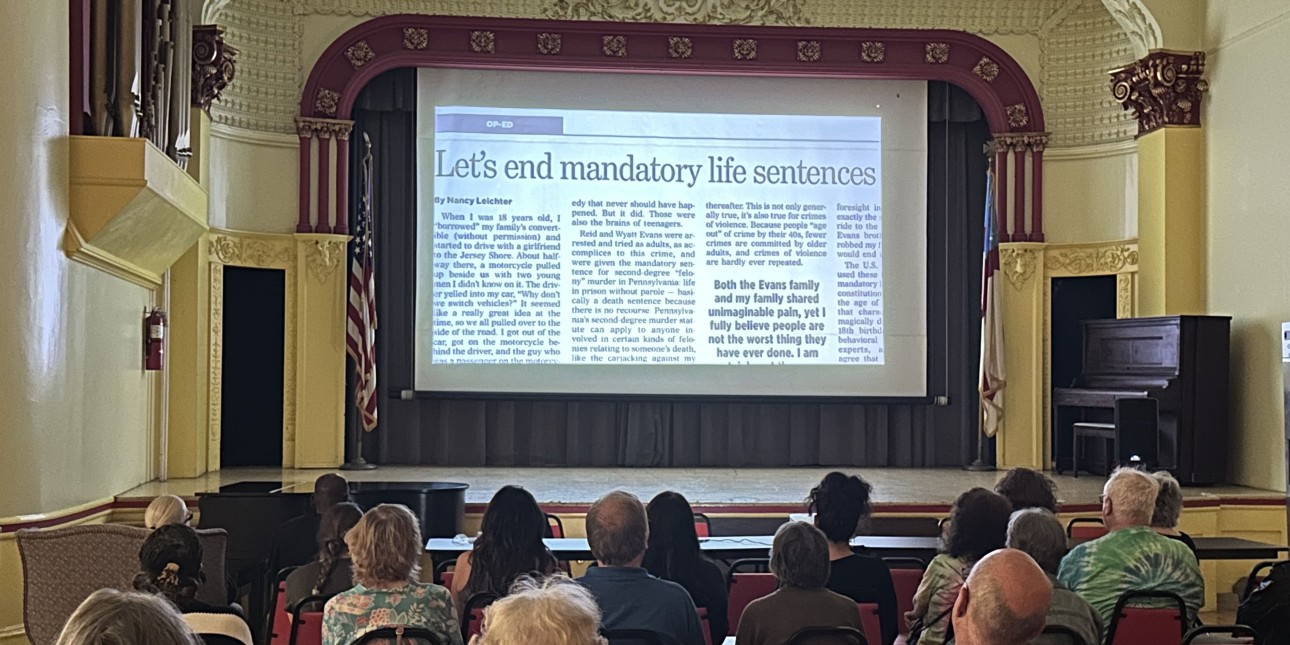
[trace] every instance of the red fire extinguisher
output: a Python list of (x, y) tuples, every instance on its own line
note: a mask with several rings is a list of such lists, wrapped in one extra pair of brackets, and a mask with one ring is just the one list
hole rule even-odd
[(144, 362), (145, 370), (154, 371), (162, 370), (164, 366), (164, 344), (167, 321), (166, 314), (162, 309), (154, 308), (149, 311), (145, 311), (145, 333)]

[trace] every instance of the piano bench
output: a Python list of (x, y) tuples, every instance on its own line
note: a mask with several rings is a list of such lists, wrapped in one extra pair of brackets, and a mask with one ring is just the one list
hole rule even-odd
[[(1115, 424), (1111, 423), (1089, 422), (1077, 422), (1072, 425), (1073, 430), (1072, 475), (1078, 477), (1080, 458), (1080, 451), (1081, 439), (1088, 438), (1095, 438), (1114, 443), (1116, 438)], [(1113, 444), (1111, 449), (1106, 453), (1108, 469), (1115, 453), (1115, 449)]]

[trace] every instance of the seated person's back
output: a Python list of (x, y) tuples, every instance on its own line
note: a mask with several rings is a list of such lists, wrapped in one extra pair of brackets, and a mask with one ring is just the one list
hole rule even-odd
[(194, 529), (182, 524), (169, 524), (158, 528), (146, 538), (140, 550), (140, 573), (135, 576), (132, 584), (136, 590), (163, 596), (179, 609), (192, 630), (199, 635), (222, 635), (250, 645), (252, 640), (250, 629), (240, 609), (235, 606), (210, 605), (196, 600), (196, 594), (203, 576), (201, 569), (202, 555), (201, 543)]
[(728, 597), (725, 577), (715, 563), (703, 557), (697, 535), (693, 510), (683, 495), (671, 491), (666, 491), (654, 497), (647, 506), (649, 525), (648, 548), (642, 565), (651, 575), (679, 584), (688, 592), (694, 604), (706, 610), (711, 643), (721, 643), (729, 633), (728, 616)]
[[(780, 527), (773, 540), (770, 567), (780, 587), (768, 596), (755, 600), (745, 608), (738, 625), (736, 641), (741, 645), (781, 645), (786, 643), (801, 629), (813, 627), (849, 627), (863, 631), (858, 607), (854, 601), (824, 588), (830, 570), (828, 545), (823, 533), (806, 522), (791, 522)], [(813, 640), (822, 644), (826, 640)]]
[(1122, 594), (1130, 590), (1166, 591), (1178, 595), (1186, 605), (1188, 628), (1196, 623), (1197, 614), (1204, 599), (1204, 584), (1195, 555), (1183, 543), (1158, 534), (1149, 527), (1159, 483), (1149, 475), (1132, 469), (1117, 469), (1104, 486), (1103, 521), (1110, 532), (1101, 538), (1076, 546), (1062, 561), (1058, 577), (1063, 584), (1089, 602), (1101, 616), (1105, 629), (1109, 629), (1115, 605)]
[(329, 473), (321, 476), (315, 481), (310, 510), (305, 514), (282, 523), (273, 531), (268, 559), (269, 573), (273, 575), (283, 568), (305, 565), (317, 556), (319, 546), (317, 540), (323, 514), (334, 505), (349, 501), (348, 481), (338, 475)]
[(1067, 537), (1060, 523), (1052, 513), (1040, 508), (1028, 508), (1014, 512), (1008, 526), (1007, 547), (1027, 553), (1044, 572), (1052, 586), (1052, 596), (1046, 616), (1046, 626), (1065, 628), (1075, 633), (1082, 642), (1071, 643), (1069, 636), (1058, 634), (1043, 634), (1032, 642), (1036, 645), (1099, 645), (1103, 639), (1103, 624), (1100, 616), (1087, 601), (1064, 586), (1056, 577), (1060, 563), (1067, 550)]
[(668, 644), (703, 645), (704, 640), (695, 605), (687, 592), (680, 585), (653, 577), (641, 566), (647, 545), (648, 521), (644, 507), (636, 497), (624, 492), (615, 491), (601, 498), (589, 509), (586, 520), (589, 546), (599, 566), (591, 568), (580, 581), (594, 596), (602, 611), (602, 626), (608, 630), (632, 629), (654, 631)]
[(347, 502), (333, 506), (323, 515), (318, 537), (319, 551), (318, 558), (294, 570), (286, 579), (285, 607), (292, 607), (308, 596), (332, 596), (353, 587), (351, 562), (345, 540), (346, 533), (355, 526), (362, 516), (362, 510), (355, 504)]
[(445, 645), (462, 645), (462, 637), (449, 592), (439, 585), (418, 583), (420, 557), (424, 547), (416, 517), (403, 505), (381, 504), (368, 512), (345, 536), (352, 560), (355, 587), (337, 595), (327, 602), (324, 610), (322, 645), (349, 645), (369, 631), (389, 626), (422, 627), (434, 632)]
[(516, 486), (503, 486), (491, 499), (482, 519), (480, 535), (475, 541), (472, 550), (461, 554), (457, 559), (451, 589), (459, 614), (470, 598), (479, 594), (490, 594), (500, 597), (507, 595), (513, 583), (522, 576), (543, 576), (556, 572), (557, 562), (542, 540), (548, 527), (546, 517), (530, 492)]

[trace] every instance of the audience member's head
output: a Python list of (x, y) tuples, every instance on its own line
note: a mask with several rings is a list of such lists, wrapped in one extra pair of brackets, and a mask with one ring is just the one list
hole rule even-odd
[(1159, 471), (1152, 474), (1160, 486), (1156, 499), (1150, 525), (1157, 528), (1168, 529), (1173, 529), (1177, 526), (1183, 505), (1183, 494), (1179, 483), (1168, 471)]
[(551, 558), (542, 540), (548, 527), (545, 515), (531, 493), (519, 486), (504, 486), (493, 496), (486, 509), (482, 520), (480, 537), (475, 541), (470, 562), (470, 579), (463, 589), (470, 595), (481, 592), (502, 593), (521, 575), (543, 571)]
[(1038, 508), (1026, 508), (1013, 513), (1008, 523), (1006, 548), (1019, 550), (1027, 554), (1048, 574), (1057, 575), (1062, 558), (1067, 554), (1067, 537), (1058, 519), (1049, 511)]
[(860, 521), (870, 514), (870, 498), (872, 486), (859, 477), (834, 471), (825, 476), (818, 485), (811, 490), (807, 500), (807, 511), (815, 514), (815, 526), (821, 530), (829, 541), (835, 543), (848, 543), (855, 534)]
[(601, 566), (639, 567), (648, 544), (648, 519), (644, 506), (636, 496), (623, 491), (614, 491), (597, 500), (589, 509), (586, 518), (587, 537), (592, 555)]
[(701, 556), (692, 507), (683, 495), (672, 490), (657, 494), (647, 505), (648, 530), (648, 547), (642, 566), (652, 574), (665, 579), (676, 580), (680, 575), (690, 573)]
[(1104, 525), (1111, 531), (1134, 526), (1148, 526), (1151, 522), (1160, 485), (1157, 479), (1146, 473), (1136, 469), (1122, 467), (1115, 470), (1104, 485), (1102, 500), (1102, 510)]
[(952, 617), (956, 643), (963, 645), (1021, 645), (1029, 643), (1040, 634), (1044, 626), (1051, 599), (1052, 586), (1047, 576), (1029, 556), (1015, 549), (1002, 549), (986, 555), (972, 569), (960, 591), (953, 608)]
[(818, 528), (806, 522), (790, 522), (780, 526), (773, 539), (769, 567), (782, 587), (811, 588), (820, 588), (826, 584), (830, 573), (830, 564), (827, 538)]
[(1047, 510), (1055, 514), (1058, 510), (1054, 483), (1042, 473), (1026, 468), (1013, 468), (1005, 473), (995, 486), (995, 491), (1004, 496), (1010, 503), (1014, 511), (1030, 508), (1039, 508)]
[(320, 595), (337, 562), (349, 553), (345, 540), (347, 534), (361, 519), (363, 515), (362, 508), (351, 502), (344, 502), (333, 506), (322, 515), (318, 537), (318, 546), (319, 575), (313, 590), (313, 595)]
[(162, 598), (149, 594), (118, 591), (114, 589), (101, 589), (90, 595), (75, 611), (64, 626), (56, 645), (172, 645), (200, 643), (173, 605)]
[(395, 504), (381, 504), (368, 511), (346, 535), (345, 540), (350, 553), (354, 583), (369, 587), (390, 587), (418, 581), (420, 557), (424, 547), (422, 543), (418, 520), (406, 506)]
[(601, 612), (594, 598), (586, 588), (562, 576), (553, 576), (539, 582), (527, 577), (519, 578), (511, 588), (509, 595), (495, 602), (484, 610), (483, 632), (470, 641), (472, 645), (605, 645), (606, 641), (599, 634)]
[(1012, 510), (1011, 504), (1001, 495), (985, 488), (977, 487), (964, 492), (955, 500), (945, 541), (945, 552), (952, 557), (975, 561), (990, 552), (1005, 547), (1008, 523)]
[(340, 503), (351, 501), (349, 493), (349, 483), (344, 477), (333, 473), (327, 473), (317, 478), (314, 484), (314, 489), (311, 500), (314, 510), (320, 515), (326, 512), (330, 507)]
[(194, 604), (197, 590), (204, 578), (201, 570), (202, 548), (197, 533), (190, 527), (180, 524), (170, 524), (156, 528), (144, 541), (139, 551), (140, 573), (135, 576), (132, 584), (136, 590), (162, 595), (182, 610)]
[(188, 524), (192, 517), (184, 500), (176, 495), (163, 495), (153, 499), (145, 511), (144, 524), (146, 528), (153, 529), (170, 524)]

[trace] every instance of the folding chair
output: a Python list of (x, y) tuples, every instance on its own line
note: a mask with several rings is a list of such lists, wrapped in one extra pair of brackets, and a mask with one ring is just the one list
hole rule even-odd
[(319, 596), (309, 596), (301, 600), (294, 606), (288, 608), (291, 618), (289, 645), (322, 645), (322, 633), (323, 611), (301, 611), (318, 603), (325, 604), (332, 596)]
[[(1131, 590), (1121, 595), (1115, 606), (1105, 643), (1109, 645), (1175, 645), (1183, 639), (1187, 617), (1185, 603), (1177, 594), (1163, 591), (1145, 591)], [(1169, 605), (1162, 608), (1133, 606), (1129, 603), (1142, 602), (1157, 604), (1163, 603)]]
[[(762, 558), (736, 560), (731, 565), (727, 575), (729, 636), (736, 635), (738, 624), (744, 610), (752, 601), (770, 594), (777, 588), (777, 582), (773, 574), (769, 573), (769, 559)], [(744, 573), (742, 569), (752, 569)]]
[(695, 527), (697, 537), (702, 538), (711, 537), (711, 527), (710, 520), (704, 513), (694, 513)]
[(434, 579), (436, 583), (447, 588), (451, 587), (456, 560), (441, 561), (434, 569)]
[(708, 609), (705, 607), (696, 607), (697, 612), (703, 634), (705, 645), (713, 645), (711, 635), (711, 631), (708, 616)]
[(787, 645), (805, 645), (816, 639), (832, 637), (840, 637), (852, 639), (858, 645), (868, 645), (865, 637), (860, 631), (850, 627), (842, 627), (807, 627), (796, 632), (789, 641)]
[(1069, 539), (1090, 540), (1099, 538), (1105, 536), (1108, 532), (1101, 518), (1089, 518), (1074, 518), (1068, 522), (1066, 531)]
[(879, 645), (883, 643), (879, 607), (877, 603), (857, 603), (863, 629), (864, 636), (867, 642), (875, 643)]
[(650, 630), (628, 629), (611, 630), (603, 629), (599, 633), (612, 645), (666, 645), (666, 641), (661, 634)]
[(461, 626), (463, 642), (468, 643), (472, 637), (482, 633), (484, 614), (484, 609), (500, 598), (497, 594), (487, 593), (479, 593), (470, 597), (463, 606)]
[(1265, 570), (1269, 570), (1282, 561), (1262, 561), (1255, 565), (1247, 577), (1245, 586), (1240, 596), (1240, 600), (1244, 601), (1262, 582), (1265, 576), (1263, 575)]
[(1046, 625), (1039, 636), (1034, 642), (1035, 644), (1054, 645), (1059, 643), (1062, 645), (1101, 645), (1101, 642), (1087, 643), (1080, 634), (1071, 628), (1063, 625)]
[(1234, 625), (1211, 625), (1198, 627), (1187, 633), (1183, 640), (1183, 645), (1191, 645), (1197, 642), (1202, 642), (1208, 645), (1246, 645), (1259, 642), (1259, 637), (1256, 631), (1249, 626), (1232, 624)]
[[(882, 560), (889, 567), (897, 600), (898, 618), (902, 617), (913, 610), (913, 600), (925, 571), (926, 563), (920, 559), (912, 557), (887, 557)], [(900, 634), (909, 634), (909, 627), (905, 620), (898, 619)]]
[(559, 539), (565, 537), (565, 531), (561, 520), (558, 516), (551, 514), (545, 514), (548, 524), (547, 534), (546, 537)]
[(407, 641), (415, 641), (429, 645), (445, 645), (437, 634), (425, 628), (404, 626), (390, 626), (370, 631), (355, 640), (352, 645), (365, 645), (378, 642), (391, 641), (398, 645), (402, 645)]
[(272, 589), (270, 600), (271, 611), (267, 618), (265, 632), (268, 636), (268, 642), (272, 645), (287, 645), (290, 637), (291, 617), (287, 610), (286, 603), (286, 579), (297, 567), (287, 567), (277, 572)]

